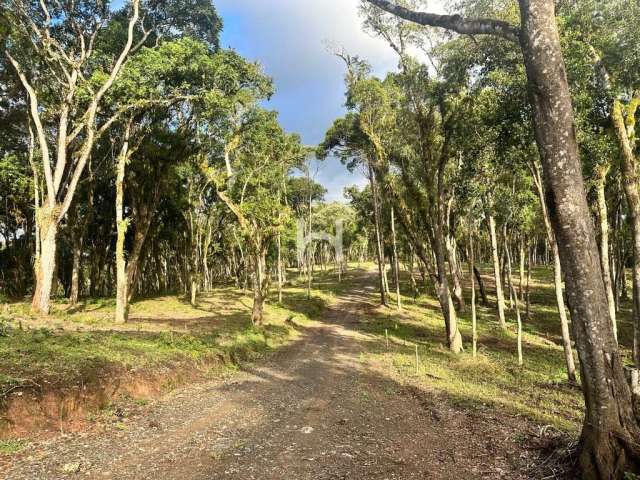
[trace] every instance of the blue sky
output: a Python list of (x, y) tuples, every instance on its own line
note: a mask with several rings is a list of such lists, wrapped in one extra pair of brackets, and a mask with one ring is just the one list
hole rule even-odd
[[(280, 119), (286, 131), (299, 133), (306, 145), (314, 145), (320, 142), (334, 119), (344, 114), (344, 68), (340, 61), (327, 51), (326, 43), (343, 46), (348, 53), (360, 55), (371, 62), (375, 73), (381, 75), (397, 67), (397, 57), (385, 43), (364, 33), (357, 12), (359, 0), (213, 0), (224, 21), (221, 46), (233, 48), (249, 59), (259, 61), (267, 74), (273, 77), (278, 92), (266, 106), (280, 112)], [(342, 200), (344, 187), (354, 184), (362, 185), (366, 183), (362, 173), (350, 174), (337, 159), (327, 159), (311, 171), (317, 171), (316, 180), (328, 188), (327, 201)]]

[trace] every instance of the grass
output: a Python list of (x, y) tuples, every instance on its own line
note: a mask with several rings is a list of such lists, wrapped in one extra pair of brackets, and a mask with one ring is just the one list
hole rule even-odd
[[(450, 353), (446, 347), (444, 324), (438, 302), (425, 294), (415, 299), (403, 296), (403, 311), (399, 312), (394, 307), (378, 307), (379, 295), (374, 288), (369, 295), (372, 307), (363, 316), (358, 328), (376, 341), (367, 343), (364, 361), (378, 369), (381, 374), (394, 377), (400, 384), (411, 384), (423, 390), (438, 394), (454, 405), (472, 409), (487, 410), (523, 417), (573, 434), (578, 432), (582, 423), (584, 405), (581, 390), (567, 381), (551, 268), (539, 267), (533, 273), (531, 317), (524, 325), (524, 365), (520, 368), (517, 363), (517, 340), (514, 310), (507, 310), (508, 328), (505, 332), (500, 328), (493, 307), (478, 307), (478, 319), (479, 353), (475, 359), (471, 354), (471, 319), (468, 311), (459, 315), (459, 325), (464, 341), (465, 352), (457, 355)], [(619, 328), (624, 357), (628, 357), (632, 336), (629, 306), (625, 305), (619, 315)], [(491, 269), (487, 266), (483, 270), (490, 306), (495, 304), (490, 283)], [(416, 376), (415, 353), (416, 344), (419, 352), (419, 368)], [(340, 288), (347, 289), (352, 286), (349, 280)], [(388, 304), (395, 305), (395, 295), (392, 294)], [(408, 281), (403, 283), (403, 291), (409, 291)], [(386, 333), (389, 337), (389, 348), (386, 347)]]
[(11, 439), (9, 440), (0, 440), (0, 455), (11, 455), (16, 453), (22, 450), (26, 445), (26, 441), (20, 440)]
[(44, 384), (66, 386), (86, 383), (103, 372), (115, 369), (149, 369), (170, 364), (187, 363), (199, 366), (211, 359), (224, 359), (225, 368), (233, 368), (238, 361), (253, 361), (296, 338), (298, 332), (285, 320), (293, 318), (298, 325), (320, 316), (325, 304), (322, 292), (318, 292), (318, 297), (307, 301), (303, 290), (294, 286), (286, 291), (287, 302), (283, 306), (270, 301), (265, 307), (265, 327), (256, 329), (250, 322), (250, 308), (252, 300), (249, 294), (232, 288), (221, 288), (210, 294), (203, 294), (195, 308), (178, 296), (143, 299), (132, 304), (130, 322), (124, 326), (113, 324), (114, 302), (110, 299), (90, 299), (80, 305), (74, 307), (56, 301), (48, 318), (29, 315), (29, 306), (27, 302), (7, 303), (0, 307), (4, 324), (9, 326), (0, 341), (0, 396), (17, 386), (40, 386)]
[[(525, 335), (525, 366), (518, 367), (515, 352), (515, 337), (511, 332), (503, 333), (490, 327), (480, 328), (480, 353), (475, 359), (468, 353), (452, 355), (442, 343), (442, 321), (430, 312), (426, 315), (408, 307), (400, 320), (400, 327), (391, 334), (392, 343), (388, 352), (384, 347), (370, 353), (370, 360), (383, 364), (390, 364), (395, 374), (425, 389), (441, 392), (455, 405), (472, 408), (489, 409), (516, 415), (523, 415), (536, 421), (573, 432), (578, 428), (582, 412), (581, 394), (576, 388), (564, 383), (564, 368), (561, 349), (543, 342), (531, 335)], [(393, 328), (385, 317), (375, 319), (366, 327), (367, 331), (384, 336), (384, 327)], [(418, 344), (419, 360), (418, 376), (415, 373), (415, 348)], [(470, 338), (471, 334), (464, 322), (461, 329), (464, 337)]]
[[(311, 299), (307, 298), (305, 282), (291, 273), (292, 285), (285, 290), (282, 304), (276, 303), (274, 291), (265, 311), (266, 328), (256, 329), (250, 323), (251, 296), (235, 289), (222, 288), (201, 297), (197, 308), (174, 296), (139, 300), (132, 305), (131, 322), (124, 327), (112, 324), (114, 305), (111, 299), (95, 299), (73, 308), (57, 302), (49, 319), (30, 317), (27, 303), (4, 304), (0, 313), (11, 326), (6, 336), (0, 336), (0, 392), (14, 385), (45, 381), (65, 384), (76, 383), (114, 365), (121, 368), (149, 368), (174, 362), (203, 363), (206, 359), (218, 356), (243, 361), (254, 360), (296, 338), (297, 332), (288, 320), (302, 326), (313, 320), (322, 321), (325, 308), (340, 294), (367, 286), (369, 306), (360, 316), (360, 324), (348, 326), (368, 335), (370, 341), (363, 343), (362, 362), (384, 376), (391, 377), (400, 385), (412, 385), (460, 407), (519, 416), (572, 433), (578, 432), (582, 421), (583, 403), (580, 389), (567, 383), (551, 268), (537, 268), (533, 271), (531, 318), (524, 325), (524, 366), (518, 367), (516, 350), (515, 313), (508, 309), (508, 328), (505, 332), (499, 327), (493, 307), (494, 299), (489, 266), (482, 269), (491, 306), (478, 308), (479, 353), (475, 359), (470, 353), (471, 325), (469, 312), (460, 314), (460, 328), (465, 344), (465, 352), (456, 356), (446, 349), (444, 325), (438, 302), (426, 294), (415, 298), (403, 297), (403, 311), (399, 312), (393, 307), (379, 307), (374, 277), (365, 273), (373, 265), (365, 265), (361, 271), (352, 267), (341, 283), (329, 272), (316, 272)], [(619, 313), (619, 331), (624, 356), (628, 358), (632, 337), (629, 304)], [(418, 376), (415, 369), (415, 345), (420, 357)], [(408, 283), (404, 277), (402, 290), (408, 292)], [(386, 348), (385, 330), (390, 338)]]

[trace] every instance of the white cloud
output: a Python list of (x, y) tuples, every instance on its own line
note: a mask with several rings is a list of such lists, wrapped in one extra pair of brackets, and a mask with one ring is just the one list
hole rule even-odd
[[(287, 130), (300, 133), (307, 144), (319, 143), (334, 119), (343, 114), (344, 92), (344, 64), (327, 50), (326, 43), (342, 46), (348, 53), (361, 56), (371, 63), (376, 74), (383, 75), (397, 66), (397, 56), (384, 41), (370, 36), (362, 31), (362, 22), (358, 15), (359, 0), (213, 0), (225, 22), (222, 40), (224, 47), (231, 46), (247, 57), (259, 61), (264, 65), (266, 73), (274, 78), (277, 93), (269, 106), (281, 112), (281, 121)], [(343, 186), (362, 183), (362, 175), (350, 174), (338, 162), (327, 162), (322, 168), (322, 181), (329, 190), (328, 199), (341, 199)]]

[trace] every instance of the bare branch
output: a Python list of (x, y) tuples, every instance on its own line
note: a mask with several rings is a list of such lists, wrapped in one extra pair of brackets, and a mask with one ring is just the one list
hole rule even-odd
[(465, 19), (458, 15), (441, 15), (423, 12), (413, 11), (393, 3), (387, 0), (365, 0), (370, 3), (392, 14), (404, 19), (421, 25), (439, 27), (459, 33), (468, 35), (479, 34), (499, 36), (515, 43), (519, 43), (521, 31), (520, 28), (509, 23), (493, 19)]

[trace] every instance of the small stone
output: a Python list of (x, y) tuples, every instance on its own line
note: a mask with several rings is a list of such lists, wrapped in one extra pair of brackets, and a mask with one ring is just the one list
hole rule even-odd
[(79, 461), (74, 463), (68, 463), (63, 465), (61, 470), (65, 473), (76, 473), (80, 471), (80, 465)]
[(314, 428), (309, 426), (306, 426), (300, 429), (301, 433), (308, 434), (312, 433), (314, 430)]

